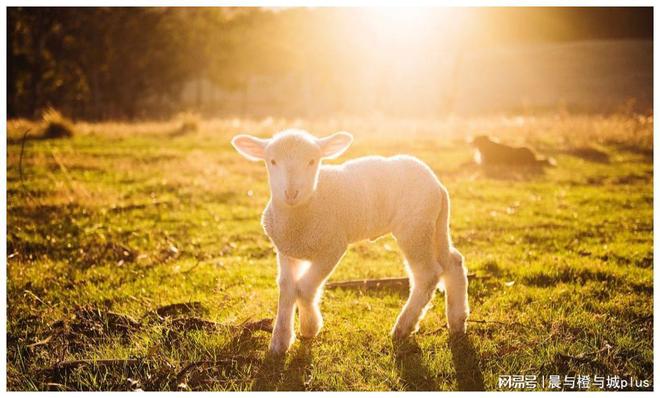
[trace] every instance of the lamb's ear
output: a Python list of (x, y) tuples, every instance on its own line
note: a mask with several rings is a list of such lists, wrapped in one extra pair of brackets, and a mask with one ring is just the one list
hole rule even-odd
[(267, 139), (262, 139), (248, 135), (238, 135), (233, 138), (231, 142), (235, 149), (248, 160), (255, 161), (263, 160), (265, 156), (265, 148), (270, 141)]
[(319, 139), (317, 141), (321, 149), (321, 156), (324, 158), (328, 158), (332, 159), (337, 157), (346, 151), (353, 141), (353, 137), (350, 133), (346, 132), (338, 132), (327, 137)]

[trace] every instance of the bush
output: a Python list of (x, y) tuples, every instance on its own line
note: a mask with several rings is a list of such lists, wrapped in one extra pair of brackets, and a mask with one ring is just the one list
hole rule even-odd
[(180, 124), (180, 126), (176, 132), (178, 134), (184, 134), (197, 132), (199, 130), (200, 120), (201, 118), (199, 114), (192, 112), (182, 112), (176, 116)]
[(72, 122), (61, 114), (60, 112), (53, 108), (47, 108), (42, 114), (42, 119), (43, 127), (42, 134), (43, 138), (71, 138), (74, 134), (74, 127)]

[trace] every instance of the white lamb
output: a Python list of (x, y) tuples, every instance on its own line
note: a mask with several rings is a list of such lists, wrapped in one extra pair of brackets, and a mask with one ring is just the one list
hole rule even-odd
[(285, 130), (268, 140), (245, 135), (233, 137), (232, 144), (246, 159), (266, 162), (272, 196), (262, 216), (263, 229), (276, 247), (278, 266), (279, 303), (270, 349), (272, 353), (283, 354), (294, 341), (294, 314), (296, 306), (299, 310), (301, 335), (306, 338), (315, 337), (323, 325), (319, 305), (322, 286), (344, 254), (349, 243), (367, 239), (373, 240), (382, 235), (392, 232), (405, 256), (411, 287), (408, 300), (398, 317), (392, 332), (394, 339), (404, 338), (416, 330), (437, 287), (443, 285), (446, 292), (446, 313), (449, 330), (453, 333), (464, 333), (469, 309), (467, 301), (467, 274), (462, 255), (452, 246), (449, 229), (449, 195), (430, 168), (415, 157), (401, 155), (387, 158), (374, 156), (358, 158), (339, 165), (321, 165), (322, 159), (339, 157), (349, 146), (354, 138), (349, 133), (341, 132), (319, 139), (302, 130)]

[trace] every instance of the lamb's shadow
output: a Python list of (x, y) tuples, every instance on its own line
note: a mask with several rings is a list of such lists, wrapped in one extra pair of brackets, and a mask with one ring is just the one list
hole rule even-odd
[(284, 355), (273, 355), (268, 352), (265, 353), (264, 359), (256, 374), (252, 390), (255, 391), (274, 391), (282, 378), (284, 366), (286, 358)]
[(438, 387), (433, 374), (425, 364), (422, 355), (422, 350), (414, 338), (414, 337), (399, 341), (394, 341), (394, 353), (397, 370), (402, 380), (405, 384), (406, 390), (419, 391), (437, 391)]
[(483, 376), (480, 368), (479, 359), (471, 340), (468, 335), (450, 335), (448, 343), (452, 356), (452, 361), (455, 369), (458, 387), (459, 391), (485, 391)]
[(254, 391), (301, 391), (308, 390), (312, 366), (314, 339), (301, 339), (299, 343), (293, 347), (293, 351), (288, 354), (291, 357), (287, 366), (286, 355), (273, 355), (269, 353), (265, 354), (264, 360), (258, 370), (253, 388)]

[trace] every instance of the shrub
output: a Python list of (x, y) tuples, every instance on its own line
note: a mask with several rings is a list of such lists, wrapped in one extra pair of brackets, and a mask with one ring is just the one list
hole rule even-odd
[(61, 114), (60, 112), (53, 108), (50, 107), (42, 112), (42, 119), (43, 127), (42, 134), (43, 138), (71, 138), (74, 134), (74, 127), (72, 122)]

